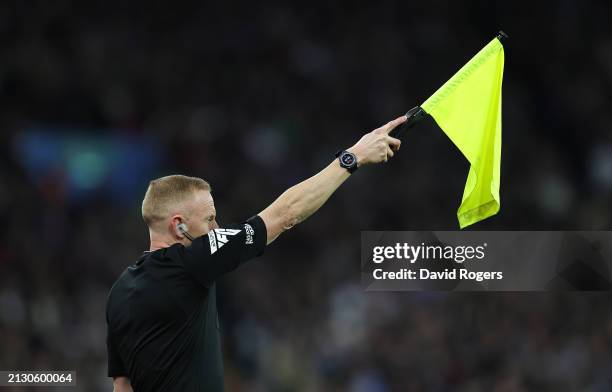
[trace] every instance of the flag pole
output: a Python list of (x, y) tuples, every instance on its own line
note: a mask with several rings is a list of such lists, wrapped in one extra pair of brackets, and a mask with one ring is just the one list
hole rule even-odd
[(508, 38), (508, 35), (504, 32), (501, 30), (500, 30), (497, 35), (496, 37), (503, 45), (504, 41)]
[(389, 135), (395, 138), (400, 138), (404, 136), (408, 130), (421, 121), (426, 117), (427, 113), (419, 106), (415, 106), (406, 113), (407, 120), (403, 124), (392, 131)]

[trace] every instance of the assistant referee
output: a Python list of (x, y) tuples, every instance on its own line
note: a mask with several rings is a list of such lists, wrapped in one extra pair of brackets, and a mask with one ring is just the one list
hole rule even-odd
[(242, 263), (263, 254), (265, 246), (273, 241), (284, 231), (303, 221), (320, 208), (337, 188), (359, 167), (367, 164), (385, 162), (400, 148), (400, 140), (388, 136), (391, 131), (407, 119), (402, 116), (365, 135), (352, 147), (337, 154), (337, 158), (318, 174), (290, 188), (263, 211), (241, 223), (219, 228), (216, 222), (216, 213), (209, 183), (199, 178), (175, 175), (160, 178), (150, 182), (142, 204), (142, 214), (150, 235), (150, 249), (124, 271), (110, 290), (106, 307), (108, 363), (108, 376), (112, 378), (115, 392), (132, 391), (140, 392), (157, 391), (220, 391), (224, 389), (222, 360), (216, 303), (215, 282), (220, 276), (233, 270)]

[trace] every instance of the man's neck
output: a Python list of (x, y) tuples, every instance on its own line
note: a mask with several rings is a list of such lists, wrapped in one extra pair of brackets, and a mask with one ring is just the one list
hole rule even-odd
[(185, 245), (182, 241), (174, 238), (170, 238), (166, 236), (162, 236), (156, 233), (150, 232), (150, 251), (154, 251), (162, 248), (166, 248), (171, 246), (177, 243), (182, 243)]
[(166, 248), (172, 245), (172, 243), (167, 242), (169, 241), (159, 240), (154, 240), (152, 239), (150, 243), (150, 250), (151, 252), (162, 248)]

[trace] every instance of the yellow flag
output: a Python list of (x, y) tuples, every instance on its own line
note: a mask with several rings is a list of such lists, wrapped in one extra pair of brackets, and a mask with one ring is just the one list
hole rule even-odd
[(479, 52), (448, 81), (420, 106), (433, 117), (439, 126), (459, 149), (471, 164), (463, 195), (462, 202), (457, 214), (460, 227), (463, 228), (493, 215), (499, 211), (500, 205), (499, 189), (500, 185), (501, 133), (501, 91), (504, 63), (504, 53), (503, 46), (498, 38), (495, 38)]

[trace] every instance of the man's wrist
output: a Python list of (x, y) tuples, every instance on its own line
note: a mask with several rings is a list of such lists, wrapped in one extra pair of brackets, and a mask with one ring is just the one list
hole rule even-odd
[(357, 163), (357, 168), (363, 166), (363, 160), (359, 150), (352, 147), (350, 148), (346, 149), (346, 151), (351, 153), (354, 155), (355, 155)]
[(354, 153), (347, 150), (338, 150), (335, 155), (337, 157), (339, 165), (350, 173), (354, 173), (358, 169), (357, 162), (357, 158)]

